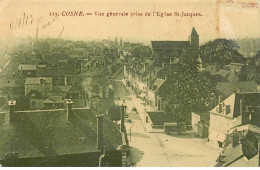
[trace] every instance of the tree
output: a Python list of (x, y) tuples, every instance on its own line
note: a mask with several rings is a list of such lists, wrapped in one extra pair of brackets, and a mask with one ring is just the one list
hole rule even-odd
[(210, 79), (209, 74), (203, 72), (199, 72), (197, 58), (197, 54), (190, 50), (189, 50), (184, 53), (182, 57), (182, 61), (180, 64), (180, 69), (175, 73), (170, 75), (171, 85), (170, 89), (170, 93), (166, 99), (166, 105), (165, 110), (167, 114), (171, 114), (177, 122), (184, 121), (186, 116), (193, 111), (204, 110), (208, 107), (210, 103), (214, 102), (215, 83), (211, 82)]
[(246, 65), (243, 66), (239, 74), (239, 80), (242, 81), (256, 81), (258, 84), (260, 81), (260, 52), (258, 52), (258, 53), (251, 58), (250, 58), (246, 64)]
[(120, 106), (116, 105), (111, 106), (108, 110), (108, 114), (113, 121), (119, 121), (120, 119)]
[(214, 41), (210, 41), (200, 47), (200, 55), (202, 59), (206, 59), (218, 61), (219, 66), (223, 67), (221, 66), (228, 64), (232, 62), (243, 62), (244, 60), (243, 56), (239, 53), (238, 52), (239, 46), (236, 42), (232, 40), (222, 39), (215, 39)]

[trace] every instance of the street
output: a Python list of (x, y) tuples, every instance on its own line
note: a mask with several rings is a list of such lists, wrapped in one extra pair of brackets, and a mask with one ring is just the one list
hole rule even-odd
[[(131, 121), (124, 121), (127, 123), (125, 124), (127, 131), (128, 135), (129, 143), (131, 147), (131, 159), (133, 166), (140, 167), (177, 167), (181, 166), (186, 167), (196, 167), (200, 166), (205, 167), (211, 167), (215, 165), (219, 152), (218, 147), (210, 143), (205, 139), (199, 138), (192, 134), (188, 133), (180, 135), (167, 135), (163, 133), (149, 133), (145, 131), (146, 127), (145, 126), (143, 113), (146, 108), (140, 103), (141, 99), (137, 98), (133, 92), (130, 89), (126, 88), (121, 80), (122, 75), (121, 74), (116, 77), (115, 82), (115, 95), (121, 99), (115, 102), (121, 102), (124, 100), (127, 107), (126, 113), (128, 114), (128, 120), (131, 119)], [(131, 109), (136, 106), (138, 114)]]

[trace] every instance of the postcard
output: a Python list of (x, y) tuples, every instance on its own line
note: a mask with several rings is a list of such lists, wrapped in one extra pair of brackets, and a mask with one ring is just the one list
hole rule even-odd
[(0, 167), (7, 167), (255, 167), (259, 167), (260, 114), (260, 0), (254, 0), (47, 0), (0, 0)]

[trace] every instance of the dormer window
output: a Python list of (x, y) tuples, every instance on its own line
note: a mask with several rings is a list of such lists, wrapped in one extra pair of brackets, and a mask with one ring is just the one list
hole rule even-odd
[(45, 79), (41, 78), (40, 80), (40, 84), (44, 84), (45, 83)]

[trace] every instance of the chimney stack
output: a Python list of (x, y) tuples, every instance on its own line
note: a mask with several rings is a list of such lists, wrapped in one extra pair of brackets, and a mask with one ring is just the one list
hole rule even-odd
[(242, 115), (243, 109), (243, 101), (244, 100), (240, 99), (240, 115)]
[(104, 146), (103, 131), (103, 119), (104, 115), (102, 114), (98, 114), (100, 115), (96, 115), (97, 119), (97, 149), (101, 150), (103, 153)]
[(64, 76), (64, 83), (66, 87), (67, 85), (67, 76)]
[(241, 114), (242, 120), (242, 124), (245, 125), (243, 124), (248, 124), (249, 122), (249, 113), (248, 106), (246, 106), (246, 110), (244, 111), (242, 111), (242, 116)]
[(14, 118), (14, 114), (15, 110), (16, 100), (10, 100), (9, 102), (8, 100), (8, 104), (10, 111), (9, 109), (8, 119), (7, 117), (8, 121), (6, 122), (11, 123), (12, 123)]
[(169, 79), (168, 78), (168, 75), (166, 73), (165, 75), (165, 80)]
[(222, 100), (222, 96), (220, 94), (218, 103), (220, 104)]
[(232, 135), (232, 146), (233, 148), (237, 146), (239, 143), (239, 137), (236, 130), (235, 130)]
[(71, 99), (67, 99), (65, 103), (66, 103), (67, 107), (67, 120), (70, 121), (72, 116), (72, 107), (73, 101)]
[(125, 131), (124, 118), (125, 114), (125, 110), (126, 106), (125, 105), (121, 105), (120, 108), (120, 112), (121, 126), (121, 132), (124, 132)]

